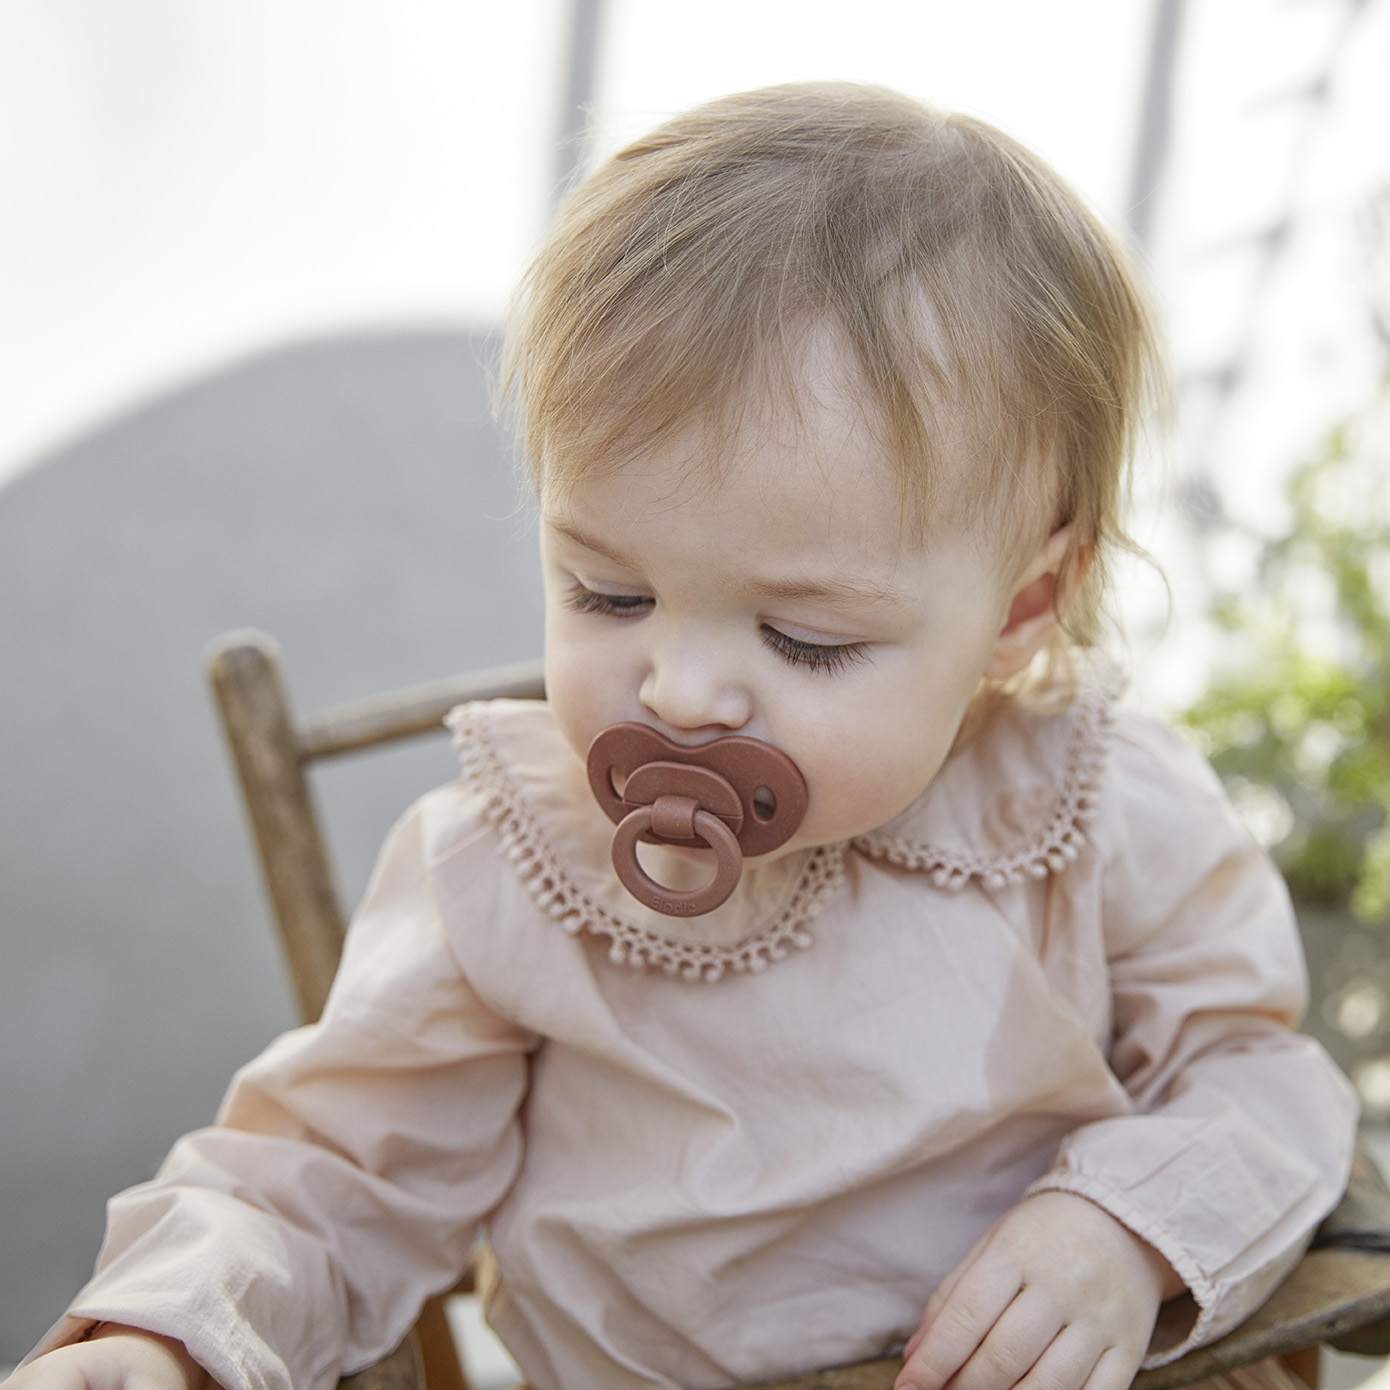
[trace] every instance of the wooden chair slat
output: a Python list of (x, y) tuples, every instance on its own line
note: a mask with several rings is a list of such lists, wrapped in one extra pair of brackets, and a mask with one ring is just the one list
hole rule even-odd
[(279, 670), (278, 650), (272, 640), (256, 632), (233, 632), (208, 651), (208, 670), (228, 739), (302, 1021), (311, 1022), (319, 1017), (341, 955), (345, 921), (313, 797), (304, 772), (301, 747)]
[(381, 1360), (359, 1372), (339, 1380), (339, 1390), (420, 1390), (423, 1383), (423, 1370), (416, 1334), (412, 1331), (397, 1349)]
[(450, 680), (407, 688), (383, 697), (331, 709), (304, 723), (298, 735), (299, 755), (303, 761), (323, 759), (438, 730), (445, 715), (457, 704), (505, 697), (539, 699), (544, 697), (543, 667), (541, 661), (529, 661), (489, 669)]

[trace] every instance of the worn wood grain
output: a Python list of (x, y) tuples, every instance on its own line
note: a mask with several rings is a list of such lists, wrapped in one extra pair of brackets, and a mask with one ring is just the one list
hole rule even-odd
[(439, 730), (445, 715), (456, 705), (470, 701), (503, 698), (544, 698), (543, 666), (537, 660), (492, 668), (439, 682), (403, 689), (391, 695), (330, 709), (305, 722), (299, 736), (302, 757), (306, 760), (325, 758)]
[(412, 1332), (393, 1353), (356, 1374), (341, 1378), (338, 1390), (419, 1390), (423, 1382), (423, 1370), (416, 1335)]
[(312, 793), (305, 775), (301, 748), (279, 666), (277, 646), (264, 634), (248, 631), (229, 634), (209, 649), (208, 668), (253, 833), (262, 872), (303, 1022), (317, 1020), (336, 971), (344, 935), (344, 917)]

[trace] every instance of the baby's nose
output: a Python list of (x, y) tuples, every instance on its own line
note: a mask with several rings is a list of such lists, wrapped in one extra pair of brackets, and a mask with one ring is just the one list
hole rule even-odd
[(652, 662), (639, 691), (639, 697), (644, 709), (662, 725), (673, 731), (696, 733), (708, 730), (722, 733), (743, 728), (752, 716), (752, 701), (746, 683), (716, 660), (713, 652), (694, 643), (679, 651), (666, 653)]

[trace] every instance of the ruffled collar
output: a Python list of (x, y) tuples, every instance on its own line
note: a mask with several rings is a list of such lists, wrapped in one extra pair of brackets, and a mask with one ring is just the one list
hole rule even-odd
[(1104, 682), (1089, 678), (1068, 708), (1050, 715), (1011, 700), (1001, 700), (969, 738), (959, 743), (930, 787), (906, 811), (876, 831), (848, 843), (827, 845), (769, 862), (749, 861), (735, 894), (716, 911), (694, 919), (666, 918), (635, 901), (618, 882), (608, 859), (613, 827), (590, 796), (583, 766), (568, 747), (544, 703), (502, 700), (460, 706), (448, 716), (467, 782), (483, 794), (487, 819), (495, 826), (509, 859), (537, 905), (570, 934), (585, 932), (607, 940), (612, 961), (637, 968), (654, 967), (692, 981), (714, 982), (730, 972), (758, 971), (813, 942), (808, 926), (843, 881), (848, 850), (927, 874), (935, 886), (956, 891), (975, 879), (991, 891), (1023, 877), (1060, 872), (1078, 855), (1095, 810), (1109, 743), (1112, 703)]
[(544, 704), (522, 701), (497, 701), (459, 706), (448, 717), (466, 777), (486, 797), (486, 816), (495, 825), (506, 853), (537, 904), (571, 934), (585, 931), (608, 939), (611, 960), (638, 968), (652, 966), (693, 981), (716, 981), (727, 972), (758, 971), (813, 942), (805, 927), (842, 882), (846, 845), (830, 845), (765, 863), (750, 860), (731, 899), (712, 912), (696, 918), (674, 919), (652, 911), (632, 898), (616, 879), (610, 856), (613, 828), (589, 792), (585, 770), (566, 743)]
[(1094, 819), (1110, 746), (1116, 678), (1099, 670), (1085, 675), (1074, 699), (1062, 709), (1048, 714), (1024, 701), (1000, 698), (968, 739), (959, 742), (933, 783), (909, 808), (887, 824), (852, 842), (865, 855), (929, 874), (934, 885), (957, 891), (974, 879), (992, 891), (1028, 877), (1038, 878), (1063, 871), (1085, 845), (1085, 827)]

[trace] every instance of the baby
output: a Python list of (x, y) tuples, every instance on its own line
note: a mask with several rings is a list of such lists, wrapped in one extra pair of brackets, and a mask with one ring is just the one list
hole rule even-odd
[[(1137, 1370), (1230, 1329), (1272, 1291), (1343, 1188), (1355, 1121), (1350, 1089), (1314, 1043), (1291, 1032), (1305, 993), (1296, 933), (1281, 882), (1238, 825), (1208, 769), (1165, 729), (1115, 706), (1108, 668), (1091, 654), (1133, 438), (1159, 375), (1143, 299), (1116, 245), (1051, 170), (995, 129), (875, 89), (815, 84), (753, 92), (700, 107), (619, 153), (570, 196), (521, 293), (504, 377), (519, 399), (539, 503), (547, 610), (547, 706), (502, 702), (454, 712), (464, 777), (421, 801), (394, 830), (357, 918), (322, 1023), (284, 1036), (237, 1077), (216, 1126), (181, 1140), (154, 1181), (115, 1198), (97, 1275), (11, 1383), (12, 1390), (326, 1387), (392, 1348), (427, 1295), (453, 1284), (483, 1223), (501, 1272), (488, 1315), (538, 1390), (717, 1387), (904, 1351), (899, 1390), (1123, 1390)], [(592, 789), (585, 765), (595, 741), (630, 723), (687, 779), (738, 736), (786, 755), (805, 785), (805, 811), (779, 846), (736, 863), (722, 902), (695, 912), (722, 829), (679, 787), (647, 819), (634, 892), (614, 868), (606, 765)], [(772, 819), (777, 798), (744, 788), (729, 816)]]

